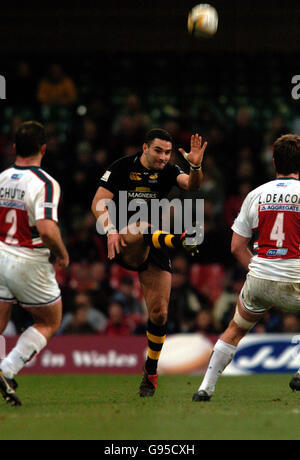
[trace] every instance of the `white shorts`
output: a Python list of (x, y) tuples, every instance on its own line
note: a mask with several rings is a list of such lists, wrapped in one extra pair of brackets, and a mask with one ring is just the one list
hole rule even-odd
[(300, 311), (300, 283), (296, 283), (276, 281), (268, 280), (254, 277), (248, 274), (240, 295), (240, 300), (243, 307), (253, 313), (261, 314), (274, 307), (281, 310), (295, 313)]
[(0, 254), (0, 301), (10, 302), (14, 302), (18, 301), (22, 307), (48, 306), (57, 302), (61, 297), (61, 292), (56, 280), (54, 267), (49, 263), (44, 263), (32, 261), (24, 258), (1, 251)]

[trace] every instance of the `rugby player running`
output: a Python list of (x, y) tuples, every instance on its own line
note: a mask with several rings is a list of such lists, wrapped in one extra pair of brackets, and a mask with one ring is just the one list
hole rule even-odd
[(0, 174), (0, 335), (4, 331), (10, 318), (13, 303), (17, 302), (33, 317), (33, 324), (22, 333), (16, 345), (0, 364), (0, 393), (5, 401), (14, 406), (21, 406), (21, 401), (16, 394), (17, 384), (14, 378), (33, 357), (40, 353), (60, 327), (62, 315), (62, 306), (61, 293), (55, 275), (55, 269), (49, 261), (50, 251), (56, 258), (56, 262), (62, 269), (69, 265), (69, 257), (58, 226), (58, 207), (60, 196), (60, 187), (57, 181), (41, 168), (41, 163), (46, 151), (46, 139), (45, 128), (38, 122), (32, 121), (21, 124), (16, 134), (15, 145), (16, 157), (15, 164)]
[[(169, 256), (169, 249), (183, 248), (192, 255), (197, 252), (197, 243), (190, 244), (192, 239), (186, 232), (180, 235), (174, 235), (153, 227), (149, 221), (141, 221), (136, 224), (127, 225), (123, 228), (119, 228), (119, 222), (114, 222), (103, 202), (114, 201), (118, 209), (119, 201), (119, 192), (126, 191), (129, 203), (137, 197), (142, 198), (149, 203), (154, 199), (162, 199), (167, 197), (171, 189), (175, 185), (186, 191), (199, 191), (203, 177), (201, 166), (207, 142), (202, 142), (202, 138), (197, 134), (191, 136), (191, 147), (189, 155), (182, 149), (178, 149), (190, 165), (190, 173), (186, 174), (176, 165), (169, 164), (173, 147), (173, 139), (167, 131), (160, 129), (153, 129), (147, 133), (141, 153), (131, 157), (124, 157), (118, 160), (104, 173), (92, 204), (92, 211), (100, 225), (105, 229), (107, 235), (108, 257), (127, 269), (137, 271), (148, 311), (149, 316), (147, 326), (148, 352), (144, 368), (144, 374), (139, 390), (139, 396), (144, 397), (153, 396), (158, 385), (157, 365), (166, 335), (168, 309), (171, 287), (171, 264)], [(138, 225), (139, 232), (135, 231)]]
[[(289, 134), (281, 137), (273, 144), (273, 162), (276, 174), (275, 180), (265, 183), (248, 194), (243, 203), (241, 210), (232, 227), (233, 231), (231, 250), (243, 267), (249, 271), (244, 285), (239, 296), (235, 314), (228, 327), (217, 342), (214, 348), (207, 371), (199, 389), (193, 396), (193, 401), (209, 401), (214, 393), (216, 384), (219, 377), (232, 360), (237, 350), (239, 342), (272, 307), (299, 314), (300, 308), (300, 185), (299, 181), (300, 159), (300, 136)], [(291, 379), (290, 386), (292, 390), (300, 390), (300, 370)], [(249, 250), (249, 242), (253, 236), (255, 240), (254, 245), (255, 255)]]

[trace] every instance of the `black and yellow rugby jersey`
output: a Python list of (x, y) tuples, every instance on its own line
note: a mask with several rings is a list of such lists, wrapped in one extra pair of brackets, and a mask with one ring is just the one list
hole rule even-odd
[[(140, 199), (148, 203), (152, 200), (160, 200), (167, 197), (173, 186), (178, 186), (177, 181), (177, 177), (181, 174), (185, 173), (176, 165), (167, 164), (164, 169), (160, 171), (154, 170), (150, 170), (144, 167), (140, 161), (141, 153), (130, 157), (123, 157), (112, 164), (107, 170), (101, 178), (99, 186), (103, 187), (114, 194), (114, 200), (116, 207), (123, 206), (123, 201), (120, 203), (120, 192), (126, 192), (128, 207), (134, 199), (137, 205)], [(128, 221), (133, 214), (137, 211), (128, 211)], [(118, 227), (118, 219), (114, 224)]]

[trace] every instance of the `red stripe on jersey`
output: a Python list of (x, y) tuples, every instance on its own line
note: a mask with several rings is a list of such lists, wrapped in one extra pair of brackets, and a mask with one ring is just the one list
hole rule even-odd
[(27, 211), (18, 209), (10, 208), (0, 207), (0, 241), (8, 245), (21, 247), (25, 247), (31, 249), (43, 246), (41, 243), (33, 244), (33, 239), (32, 231), (29, 225), (29, 223)]

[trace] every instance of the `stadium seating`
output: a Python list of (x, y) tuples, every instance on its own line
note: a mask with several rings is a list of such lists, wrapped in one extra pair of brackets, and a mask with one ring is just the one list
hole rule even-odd
[(200, 293), (204, 294), (214, 303), (222, 293), (224, 288), (225, 270), (223, 266), (219, 264), (196, 264), (198, 263), (192, 265), (190, 273), (190, 278), (192, 286)]
[(133, 293), (135, 297), (141, 301), (142, 301), (143, 297), (139, 280), (139, 277), (137, 272), (130, 271), (125, 269), (117, 264), (113, 264), (110, 269), (110, 284), (113, 289), (118, 290), (121, 282), (122, 278), (127, 277), (131, 277), (133, 280), (134, 284), (134, 288)]

